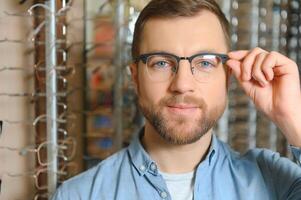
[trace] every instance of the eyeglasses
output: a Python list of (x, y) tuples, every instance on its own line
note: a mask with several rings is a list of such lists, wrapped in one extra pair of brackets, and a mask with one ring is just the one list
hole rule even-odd
[(76, 151), (76, 141), (74, 137), (69, 137), (63, 140), (58, 140), (59, 144), (55, 144), (53, 143), (54, 142), (46, 141), (40, 144), (35, 148), (34, 146), (30, 146), (22, 148), (18, 148), (5, 146), (0, 146), (0, 149), (5, 149), (10, 151), (14, 151), (18, 152), (20, 156), (24, 156), (28, 154), (29, 153), (36, 153), (37, 155), (37, 159), (40, 166), (47, 166), (53, 163), (48, 161), (46, 156), (42, 156), (47, 152), (47, 148), (51, 148), (52, 150), (57, 152), (58, 156), (58, 158), (60, 158), (64, 161), (70, 161), (74, 158)]
[(180, 60), (188, 60), (190, 64), (191, 71), (195, 79), (199, 82), (208, 82), (220, 64), (225, 64), (228, 59), (228, 56), (224, 54), (210, 53), (204, 53), (196, 54), (192, 56), (188, 57), (180, 57), (172, 54), (166, 53), (151, 53), (147, 54), (143, 54), (138, 57), (135, 61), (137, 64), (140, 60), (146, 65), (147, 73), (151, 79), (155, 82), (162, 82), (170, 80), (174, 77), (178, 70)]
[[(61, 136), (68, 137), (70, 136), (69, 132), (73, 132), (76, 123), (77, 117), (75, 113), (71, 112), (67, 112), (67, 109), (64, 108), (68, 106), (67, 105), (63, 103), (58, 103), (58, 106), (62, 106), (61, 107), (66, 110), (60, 114), (56, 120), (56, 121), (59, 125), (58, 132)], [(3, 131), (4, 124), (13, 125), (28, 125), (34, 127), (33, 131), (35, 136), (37, 135), (35, 127), (41, 122), (45, 122), (49, 116), (48, 116), (44, 114), (37, 116), (35, 119), (26, 121), (20, 120), (15, 120), (15, 121), (4, 119), (0, 119), (0, 137)], [(0, 147), (0, 149), (3, 148), (4, 147)], [(65, 128), (68, 127), (68, 129)]]
[[(60, 168), (58, 170), (54, 172), (44, 167), (41, 167), (37, 169), (34, 171), (30, 171), (22, 173), (3, 173), (2, 175), (12, 178), (32, 177), (34, 180), (35, 187), (39, 190), (43, 190), (47, 189), (47, 185), (40, 180), (47, 180), (48, 173), (51, 172), (52, 172), (58, 175), (59, 176), (59, 180), (58, 182), (60, 183), (69, 178), (73, 176), (77, 173), (78, 169), (78, 165), (75, 163), (71, 162), (69, 163), (65, 163), (61, 166), (57, 166)], [(38, 199), (38, 197), (41, 197), (41, 194), (37, 194), (34, 199)]]
[[(30, 177), (34, 179), (34, 182), (36, 189), (40, 190), (44, 190), (47, 189), (47, 185), (41, 182), (40, 180), (42, 179), (47, 180), (48, 173), (51, 172), (46, 168), (40, 168), (42, 169), (38, 169), (35, 171), (30, 171), (22, 173), (15, 174), (13, 173), (6, 173), (2, 174), (4, 175), (11, 178), (17, 178)], [(67, 172), (64, 172), (59, 171), (54, 173), (57, 174), (59, 176)]]

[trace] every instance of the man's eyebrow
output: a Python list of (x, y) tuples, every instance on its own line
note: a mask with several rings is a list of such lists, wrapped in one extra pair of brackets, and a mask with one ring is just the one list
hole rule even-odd
[(147, 53), (147, 54), (158, 53), (163, 53), (164, 55), (164, 53), (176, 55), (173, 53), (168, 51), (158, 50), (153, 50), (148, 52)]
[(197, 54), (210, 53), (221, 53), (217, 50), (213, 49), (204, 49), (199, 51), (198, 51), (195, 53), (193, 54)]
[[(207, 53), (214, 53), (212, 54), (217, 53), (222, 53), (215, 49), (203, 49), (198, 51), (197, 51), (193, 54), (192, 55)], [(153, 51), (149, 51), (148, 54), (151, 53), (165, 53), (174, 55), (178, 55), (174, 53), (169, 51), (159, 50), (151, 50)]]

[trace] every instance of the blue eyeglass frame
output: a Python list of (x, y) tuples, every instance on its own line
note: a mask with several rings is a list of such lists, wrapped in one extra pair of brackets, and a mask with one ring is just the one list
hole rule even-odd
[(225, 54), (213, 53), (200, 53), (193, 55), (189, 57), (180, 57), (176, 55), (164, 52), (155, 52), (157, 53), (152, 53), (142, 54), (137, 57), (134, 61), (137, 63), (141, 60), (145, 65), (147, 63), (147, 59), (151, 56), (157, 55), (170, 56), (176, 59), (178, 64), (180, 61), (181, 60), (188, 60), (190, 64), (195, 57), (207, 55), (212, 55), (216, 56), (220, 58), (222, 62), (222, 64), (225, 64), (229, 58), (229, 56)]

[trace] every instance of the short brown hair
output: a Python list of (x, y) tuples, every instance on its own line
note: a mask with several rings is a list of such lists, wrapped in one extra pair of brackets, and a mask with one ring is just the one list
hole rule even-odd
[(187, 17), (191, 17), (196, 15), (202, 10), (207, 10), (215, 14), (218, 18), (222, 26), (227, 44), (229, 49), (230, 45), (230, 32), (229, 23), (224, 14), (221, 10), (218, 4), (213, 0), (151, 0), (147, 5), (141, 12), (136, 22), (135, 27), (133, 38), (132, 49), (132, 57), (134, 61), (139, 55), (141, 38), (144, 26), (149, 19), (156, 18), (166, 18)]

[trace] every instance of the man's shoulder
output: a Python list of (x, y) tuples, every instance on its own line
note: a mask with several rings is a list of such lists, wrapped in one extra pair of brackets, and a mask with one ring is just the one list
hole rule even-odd
[(221, 145), (220, 144), (221, 150), (227, 159), (231, 164), (231, 166), (237, 168), (242, 169), (244, 168), (248, 170), (252, 168), (256, 171), (256, 169), (265, 172), (273, 172), (275, 173), (281, 171), (292, 170), (299, 173), (301, 171), (299, 166), (291, 160), (286, 157), (281, 156), (279, 152), (276, 152), (269, 149), (263, 148), (256, 148), (250, 149), (244, 152), (245, 153), (240, 153), (234, 150), (227, 144), (220, 141)]
[[(130, 163), (127, 152), (127, 148), (125, 148), (102, 161), (100, 163), (84, 172), (69, 179), (62, 184), (56, 193), (56, 199), (65, 199), (69, 199), (70, 196), (79, 197), (74, 199), (86, 199), (92, 194), (96, 194), (98, 190), (101, 192), (100, 189), (103, 190), (109, 189), (110, 186), (115, 185), (114, 181), (118, 179), (117, 177), (121, 170), (126, 170), (124, 169), (130, 166), (129, 161)], [(61, 196), (65, 198), (57, 198), (57, 196)]]
[(225, 155), (226, 163), (229, 167), (233, 171), (239, 176), (236, 177), (248, 177), (251, 179), (255, 179), (262, 180), (268, 184), (271, 185), (275, 183), (282, 183), (283, 180), (285, 180), (290, 184), (291, 184), (298, 179), (300, 180), (301, 176), (301, 168), (295, 163), (291, 160), (287, 158), (282, 156), (277, 152), (268, 149), (262, 148), (255, 148), (248, 150), (244, 153), (240, 153), (234, 150), (222, 141), (221, 150)]
[(123, 149), (110, 156), (104, 160), (99, 163), (95, 166), (80, 174), (72, 178), (67, 181), (69, 183), (80, 181), (84, 181), (86, 180), (90, 181), (90, 180), (95, 178), (95, 176), (99, 176), (101, 177), (107, 175), (109, 175), (105, 172), (110, 172), (110, 176), (112, 176), (116, 170), (119, 170), (121, 164), (124, 164), (124, 161), (129, 159), (128, 158), (127, 153), (127, 148)]
[(227, 144), (223, 142), (219, 141), (220, 143), (221, 150), (225, 155), (228, 161), (234, 164), (233, 166), (241, 167), (242, 165), (248, 167), (252, 166), (257, 167), (264, 167), (262, 166), (269, 167), (278, 164), (289, 163), (289, 165), (295, 165), (292, 161), (285, 157), (281, 157), (281, 155), (277, 152), (275, 152), (269, 149), (263, 148), (255, 148), (244, 151), (246, 152), (241, 153), (233, 149)]
[(226, 156), (227, 157), (232, 160), (251, 160), (255, 161), (266, 160), (273, 160), (278, 159), (280, 158), (280, 154), (269, 149), (263, 148), (254, 148), (244, 151), (246, 152), (241, 153), (235, 150), (227, 144), (221, 141), (219, 141), (221, 150)]

